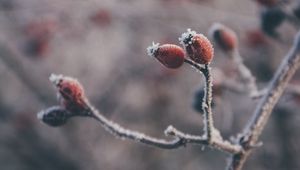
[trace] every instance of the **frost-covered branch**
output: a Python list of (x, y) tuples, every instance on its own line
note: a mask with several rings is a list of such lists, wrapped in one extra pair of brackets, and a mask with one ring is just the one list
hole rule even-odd
[(282, 94), (284, 90), (288, 85), (288, 83), (299, 67), (300, 63), (299, 64), (300, 42), (300, 33), (299, 31), (295, 38), (293, 46), (288, 53), (279, 67), (272, 79), (269, 85), (267, 92), (264, 96), (260, 101), (251, 119), (248, 124), (245, 128), (244, 131), (239, 137), (237, 142), (243, 147), (245, 151), (238, 154), (234, 154), (231, 159), (228, 165), (228, 170), (241, 170), (246, 160), (251, 153), (253, 148), (252, 146), (256, 145), (257, 141), (270, 117), (270, 116), (275, 105), (278, 101)]
[(244, 86), (246, 91), (250, 97), (256, 96), (259, 92), (257, 88), (256, 81), (255, 77), (254, 77), (249, 69), (243, 62), (243, 60), (238, 50), (236, 49), (230, 53), (230, 54), (233, 61), (236, 64), (238, 73), (242, 83)]
[(202, 72), (205, 78), (205, 93), (203, 100), (202, 109), (204, 113), (203, 115), (204, 117), (204, 132), (207, 137), (208, 141), (211, 141), (215, 130), (213, 122), (212, 109), (211, 102), (212, 104), (212, 78), (209, 65), (207, 63), (205, 66), (205, 69), (202, 70)]
[(127, 129), (116, 123), (108, 119), (104, 116), (96, 109), (91, 105), (85, 96), (83, 88), (79, 82), (75, 79), (70, 77), (66, 77), (62, 75), (51, 75), (50, 80), (55, 86), (58, 92), (59, 98), (62, 106), (56, 106), (43, 110), (38, 113), (38, 118), (48, 125), (53, 126), (60, 126), (65, 124), (69, 118), (76, 116), (95, 118), (105, 129), (117, 137), (124, 139), (129, 139), (141, 143), (160, 148), (165, 149), (173, 149), (178, 148), (184, 146), (189, 143), (194, 144), (198, 144), (212, 147), (226, 152), (233, 153), (238, 153), (242, 151), (238, 145), (234, 145), (222, 139), (219, 134), (218, 131), (214, 131), (214, 136), (218, 136), (210, 140), (205, 136), (198, 136), (187, 134), (176, 129), (170, 126), (164, 131), (166, 135), (174, 137), (174, 140), (169, 140), (156, 138), (133, 130)]

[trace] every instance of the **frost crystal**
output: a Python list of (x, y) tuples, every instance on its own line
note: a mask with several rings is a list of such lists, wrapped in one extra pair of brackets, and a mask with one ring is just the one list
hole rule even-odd
[(42, 120), (45, 113), (45, 111), (43, 110), (37, 113), (37, 118), (40, 120)]
[(49, 78), (49, 79), (53, 84), (57, 86), (63, 78), (63, 75), (59, 74), (61, 75), (57, 75), (52, 73)]
[(154, 57), (154, 55), (158, 49), (159, 47), (159, 43), (156, 43), (152, 42), (152, 45), (147, 48), (147, 54), (152, 57)]
[(195, 37), (193, 36), (197, 34), (196, 31), (192, 31), (189, 27), (187, 30), (187, 32), (182, 33), (181, 37), (179, 37), (180, 44), (185, 45), (183, 46), (187, 46), (192, 43), (192, 38)]
[(170, 124), (164, 132), (165, 135), (167, 136), (171, 134), (174, 130), (174, 127), (171, 125)]

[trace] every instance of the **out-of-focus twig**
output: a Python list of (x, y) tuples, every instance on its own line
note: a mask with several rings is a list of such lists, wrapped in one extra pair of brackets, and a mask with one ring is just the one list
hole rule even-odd
[(17, 76), (19, 80), (21, 80), (24, 85), (35, 95), (39, 102), (43, 104), (43, 103), (54, 102), (55, 98), (49, 93), (49, 89), (47, 89), (47, 86), (41, 85), (42, 81), (36, 81), (38, 80), (34, 75), (34, 74), (30, 72), (28, 68), (31, 66), (23, 64), (25, 63), (21, 61), (22, 55), (13, 45), (0, 41), (0, 60), (2, 60), (5, 65)]
[(264, 96), (260, 101), (251, 119), (248, 124), (245, 128), (243, 133), (238, 137), (237, 142), (244, 148), (244, 152), (239, 153), (237, 154), (233, 154), (229, 162), (227, 169), (232, 170), (241, 170), (245, 162), (253, 150), (253, 146), (255, 146), (265, 126), (268, 121), (273, 109), (275, 105), (278, 101), (291, 78), (299, 67), (300, 63), (299, 64), (300, 41), (300, 33), (299, 31), (295, 38), (293, 46), (290, 50), (277, 70), (270, 83), (267, 92)]
[(243, 84), (246, 89), (246, 91), (249, 95), (250, 96), (256, 96), (258, 92), (258, 91), (255, 78), (252, 74), (248, 67), (243, 63), (243, 60), (238, 50), (236, 49), (229, 53), (230, 54), (233, 61), (236, 65), (237, 66), (237, 70), (241, 79), (242, 84)]

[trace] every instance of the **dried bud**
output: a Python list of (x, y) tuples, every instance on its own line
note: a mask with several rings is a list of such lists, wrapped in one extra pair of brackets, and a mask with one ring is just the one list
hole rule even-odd
[(188, 29), (187, 32), (183, 33), (182, 35), (179, 39), (180, 42), (184, 47), (189, 57), (194, 61), (200, 64), (209, 64), (213, 58), (214, 52), (213, 46), (212, 45), (208, 39), (202, 34), (198, 34), (194, 31), (191, 31), (191, 29)]
[(50, 80), (58, 90), (58, 95), (61, 100), (62, 104), (68, 111), (73, 112), (81, 112), (85, 110), (87, 102), (85, 96), (83, 88), (79, 82), (75, 79), (70, 77), (66, 77), (62, 75), (58, 75), (52, 74), (49, 78)]
[(71, 116), (71, 113), (64, 109), (59, 106), (54, 106), (44, 110), (40, 111), (37, 115), (38, 119), (39, 119), (50, 126), (51, 126), (55, 127), (64, 125)]
[(233, 31), (229, 28), (219, 23), (216, 23), (212, 25), (209, 32), (211, 32), (208, 34), (210, 34), (212, 38), (219, 47), (226, 52), (231, 51), (237, 48), (238, 44), (237, 36), (236, 35), (234, 31)]
[(184, 51), (182, 48), (176, 45), (172, 44), (164, 44), (160, 46), (159, 43), (154, 43), (154, 41), (151, 47), (150, 45), (147, 49), (147, 52), (149, 56), (154, 57), (165, 66), (168, 68), (176, 69), (183, 65), (184, 61), (184, 55), (185, 57)]
[(261, 14), (261, 29), (268, 35), (273, 37), (277, 37), (278, 36), (276, 32), (276, 28), (281, 25), (284, 20), (285, 20), (286, 16), (284, 12), (279, 8), (278, 7), (274, 7), (272, 8), (264, 9)]
[[(200, 88), (202, 89), (197, 90), (194, 95), (194, 98), (192, 106), (193, 106), (194, 110), (200, 113), (203, 113), (203, 100), (205, 93), (204, 88)], [(212, 107), (215, 107), (215, 104), (213, 100), (212, 103)]]

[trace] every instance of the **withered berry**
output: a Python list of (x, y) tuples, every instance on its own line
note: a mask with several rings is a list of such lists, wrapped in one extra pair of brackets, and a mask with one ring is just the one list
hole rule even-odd
[[(192, 105), (193, 109), (198, 112), (201, 113), (203, 113), (203, 100), (205, 93), (204, 89), (202, 88), (200, 89), (198, 89), (194, 94), (194, 99)], [(216, 107), (215, 106), (215, 103), (213, 99), (212, 104), (212, 108)]]
[(62, 106), (64, 106), (68, 111), (77, 113), (83, 111), (86, 107), (86, 100), (83, 88), (79, 82), (77, 80), (70, 77), (66, 77), (61, 75), (56, 75), (52, 74), (49, 79), (54, 84), (58, 91)]

